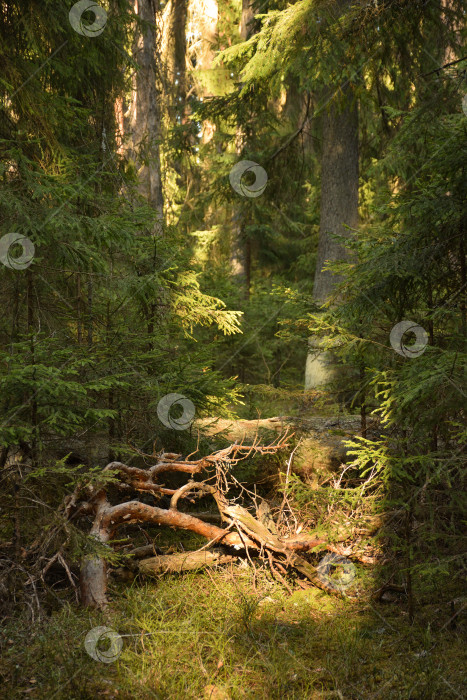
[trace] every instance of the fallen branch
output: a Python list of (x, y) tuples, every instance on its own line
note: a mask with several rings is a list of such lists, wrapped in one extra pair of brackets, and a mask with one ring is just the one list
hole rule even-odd
[[(274, 573), (292, 566), (316, 586), (336, 595), (335, 586), (328, 585), (316, 568), (301, 555), (320, 546), (332, 549), (322, 538), (286, 538), (279, 535), (274, 523), (268, 528), (268, 520), (260, 510), (256, 519), (245, 507), (227, 500), (230, 468), (239, 461), (255, 454), (271, 454), (288, 446), (286, 435), (265, 446), (261, 445), (255, 440), (252, 445), (235, 444), (197, 460), (182, 460), (179, 454), (163, 453), (155, 464), (147, 469), (127, 466), (119, 462), (112, 462), (105, 467), (104, 472), (114, 472), (117, 476), (112, 483), (125, 491), (150, 492), (159, 497), (162, 492), (171, 495), (170, 508), (163, 508), (133, 500), (113, 505), (108, 500), (106, 487), (98, 485), (84, 487), (88, 498), (84, 505), (74, 493), (65, 507), (68, 516), (73, 518), (73, 512), (93, 512), (94, 519), (90, 534), (100, 545), (109, 546), (109, 542), (121, 525), (141, 523), (161, 525), (191, 531), (207, 539), (208, 543), (198, 551), (172, 555), (163, 555), (151, 544), (132, 550), (130, 568), (144, 574), (190, 570), (210, 565), (232, 561), (231, 552), (220, 553), (209, 548), (221, 546), (243, 551), (251, 562), (252, 555), (269, 562)], [(81, 600), (84, 605), (103, 608), (106, 604), (107, 570), (105, 556), (96, 555), (86, 557), (81, 568), (80, 584)], [(223, 527), (216, 524), (200, 515), (178, 511), (178, 504), (182, 499), (211, 496), (216, 504)], [(212, 475), (205, 481), (189, 481), (177, 489), (168, 489), (157, 482), (158, 477), (169, 472), (182, 472), (192, 476), (205, 470), (212, 470)], [(216, 480), (215, 485), (206, 482)]]
[(168, 573), (180, 573), (231, 562), (236, 558), (216, 551), (203, 551), (199, 552), (191, 552), (157, 556), (145, 559), (139, 562), (138, 567), (139, 572), (144, 575), (156, 576)]

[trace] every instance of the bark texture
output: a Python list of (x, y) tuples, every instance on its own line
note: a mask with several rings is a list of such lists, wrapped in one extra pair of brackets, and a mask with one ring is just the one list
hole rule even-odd
[(141, 193), (156, 212), (155, 234), (162, 234), (163, 218), (163, 200), (160, 155), (161, 127), (160, 91), (158, 87), (158, 66), (159, 50), (155, 19), (157, 7), (156, 0), (135, 0), (135, 8), (140, 22), (137, 26), (133, 55), (137, 67), (132, 102), (130, 109), (130, 130), (132, 138), (132, 154), (137, 166)]
[(235, 559), (233, 556), (223, 554), (219, 552), (204, 551), (198, 552), (189, 552), (176, 554), (156, 556), (144, 560), (139, 563), (139, 572), (144, 575), (155, 576), (167, 573), (181, 573), (185, 571), (192, 571), (207, 567), (210, 567), (231, 562)]
[(314, 281), (313, 298), (320, 305), (327, 301), (340, 279), (330, 271), (322, 269), (327, 261), (334, 261), (347, 258), (348, 254), (344, 246), (332, 238), (330, 234), (337, 234), (348, 238), (350, 234), (348, 227), (355, 229), (358, 224), (358, 108), (351, 88), (348, 84), (342, 90), (342, 96), (345, 101), (344, 105), (335, 98), (330, 101), (323, 114), (321, 170), (321, 189), (320, 226), (317, 259)]
[(247, 41), (254, 32), (254, 28), (253, 26), (254, 20), (254, 10), (253, 8), (254, 0), (242, 0), (242, 12), (240, 30), (240, 35), (243, 41)]
[[(358, 132), (358, 107), (351, 87), (348, 83), (341, 91), (342, 100), (329, 94), (329, 104), (325, 107), (322, 126), (321, 187), (320, 227), (313, 295), (314, 300), (320, 307), (328, 301), (340, 280), (339, 276), (324, 268), (327, 262), (333, 262), (348, 258), (348, 252), (342, 244), (332, 238), (332, 233), (348, 238), (358, 225), (358, 181), (359, 173)], [(309, 341), (309, 349), (306, 366), (305, 379), (305, 389), (310, 389), (326, 383), (332, 376), (332, 357), (321, 350), (319, 338), (312, 337)]]
[(163, 25), (162, 48), (166, 86), (166, 93), (171, 94), (177, 100), (184, 101), (186, 96), (186, 63), (187, 59), (186, 42), (186, 32), (188, 5), (188, 0), (168, 0), (163, 12)]
[[(90, 555), (85, 557), (81, 567), (80, 576), (80, 595), (82, 604), (87, 607), (92, 607), (102, 609), (106, 606), (107, 602), (106, 591), (107, 593), (107, 563), (104, 558), (96, 555)], [(92, 528), (90, 534), (93, 539), (101, 545), (106, 546), (109, 539), (109, 533), (106, 527), (102, 523), (102, 519), (106, 511), (108, 503), (104, 491), (98, 491), (95, 495), (93, 509), (95, 516)]]
[[(231, 222), (231, 232), (230, 265), (231, 272), (237, 282), (242, 287), (244, 297), (248, 300), (250, 295), (251, 275), (251, 242), (245, 237), (245, 229), (248, 222), (247, 216), (244, 207), (240, 204), (234, 207)], [(242, 0), (242, 11), (240, 29), (240, 35), (243, 41), (247, 41), (255, 31), (254, 24), (254, 19), (253, 0)], [(241, 127), (237, 127), (236, 144), (237, 155), (239, 159), (245, 146), (245, 139)]]

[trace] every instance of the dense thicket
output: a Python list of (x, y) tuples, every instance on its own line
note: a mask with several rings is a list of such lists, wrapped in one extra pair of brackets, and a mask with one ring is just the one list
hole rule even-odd
[[(97, 37), (81, 36), (71, 26), (66, 3), (58, 7), (53, 3), (32, 3), (26, 10), (20, 2), (3, 4), (2, 52), (6, 62), (3, 73), (3, 107), (1, 121), (2, 176), (1, 180), (2, 234), (13, 232), (26, 236), (35, 247), (34, 261), (23, 270), (2, 264), (0, 271), (2, 313), (0, 321), (2, 448), (25, 442), (36, 455), (51, 442), (75, 436), (107, 433), (110, 452), (114, 442), (155, 438), (156, 404), (164, 394), (181, 390), (200, 407), (229, 395), (229, 387), (211, 370), (212, 362), (204, 347), (189, 343), (191, 329), (198, 324), (214, 327), (223, 334), (238, 331), (238, 314), (226, 310), (223, 302), (202, 293), (178, 228), (167, 226), (162, 236), (154, 234), (157, 212), (138, 191), (139, 174), (135, 169), (135, 158), (145, 159), (143, 142), (138, 154), (125, 148), (130, 133), (122, 133), (116, 106), (129, 93), (137, 61), (131, 56), (132, 38), (140, 22), (125, 1), (110, 4), (105, 29)], [(13, 245), (8, 254), (14, 259), (21, 250)]]

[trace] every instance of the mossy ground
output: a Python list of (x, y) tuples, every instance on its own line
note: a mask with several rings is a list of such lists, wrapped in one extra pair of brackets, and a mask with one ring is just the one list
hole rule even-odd
[[(467, 603), (460, 576), (425, 580), (414, 585), (416, 607), (414, 624), (410, 624), (405, 596), (394, 596), (391, 603), (372, 602), (371, 592), (394, 575), (389, 562), (384, 570), (356, 564), (357, 601), (339, 599), (312, 587), (304, 590), (291, 578), (292, 595), (265, 570), (254, 573), (248, 563), (239, 561), (227, 568), (129, 583), (110, 581), (111, 607), (106, 614), (80, 609), (64, 584), (47, 597), (48, 612), (31, 622), (31, 612), (26, 605), (23, 613), (3, 619), (0, 629), (0, 697), (62, 700), (99, 698), (185, 700), (264, 700), (336, 698), (342, 700), (454, 700), (466, 697), (467, 677)], [(295, 480), (291, 485), (292, 498), (303, 522), (333, 531), (349, 517), (349, 506), (355, 519), (356, 503), (346, 500), (347, 490), (316, 490), (316, 483), (329, 475), (321, 462), (315, 464), (315, 436), (303, 442), (303, 452), (297, 456), (297, 469), (303, 471), (304, 483)], [(84, 649), (85, 636), (97, 626), (108, 626), (120, 634), (124, 647), (113, 663), (96, 662)], [(162, 528), (145, 528), (165, 551), (195, 550), (206, 541), (191, 533)], [(277, 482), (278, 470), (284, 472), (284, 456), (272, 456), (240, 464), (235, 476), (252, 484), (270, 473)], [(248, 434), (248, 421), (216, 427)], [(363, 509), (362, 517), (372, 515), (372, 501), (366, 497)], [(452, 599), (459, 614), (452, 623)], [(273, 438), (278, 427), (264, 426)]]
[[(344, 698), (348, 700), (432, 700), (463, 698), (467, 686), (466, 653), (466, 613), (461, 613), (453, 630), (449, 624), (450, 610), (441, 600), (450, 598), (452, 592), (441, 595), (435, 603), (419, 604), (414, 625), (410, 625), (404, 600), (390, 605), (370, 602), (364, 590), (372, 585), (370, 575), (362, 579), (358, 603), (335, 598), (315, 588), (288, 593), (264, 571), (254, 572), (244, 563), (227, 568), (124, 585), (111, 583), (111, 608), (107, 615), (85, 611), (67, 601), (43, 620), (10, 619), (4, 622), (0, 667), (1, 697), (23, 697), (60, 700), (105, 697), (129, 700), (147, 698), (233, 700), (237, 698), (292, 699)], [(112, 628), (122, 635), (123, 649), (118, 659), (112, 663), (95, 662), (83, 648), (87, 632), (101, 624)]]

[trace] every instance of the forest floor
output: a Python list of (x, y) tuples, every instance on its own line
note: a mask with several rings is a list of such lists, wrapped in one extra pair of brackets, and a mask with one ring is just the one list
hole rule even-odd
[[(295, 579), (289, 579), (292, 594), (264, 568), (255, 569), (243, 558), (226, 567), (179, 575), (127, 582), (110, 578), (110, 608), (105, 614), (78, 608), (65, 584), (56, 586), (47, 603), (48, 613), (37, 619), (14, 617), (4, 620), (0, 636), (0, 697), (56, 700), (104, 698), (180, 700), (292, 699), (315, 700), (453, 700), (465, 698), (467, 685), (467, 601), (453, 585), (434, 595), (415, 590), (415, 621), (410, 625), (405, 595), (394, 594), (377, 603), (371, 596), (380, 582), (377, 567), (358, 567), (358, 598), (343, 600)], [(313, 474), (335, 471), (344, 438), (358, 433), (358, 416), (309, 418), (295, 466), (313, 488)], [(282, 433), (288, 419), (274, 418), (261, 421), (204, 421), (204, 434), (240, 441), (260, 433)], [(121, 644), (108, 663), (91, 658), (83, 643), (89, 632), (100, 625), (114, 629)], [(194, 550), (206, 543), (199, 535), (155, 526), (147, 531), (166, 552)], [(106, 641), (99, 643), (96, 654), (114, 653)], [(452, 599), (460, 614), (452, 621)]]
[[(465, 632), (466, 614), (460, 615), (454, 630), (449, 624), (449, 607), (438, 601), (418, 606), (414, 625), (409, 624), (405, 603), (399, 599), (388, 604), (372, 603), (364, 591), (372, 589), (370, 578), (362, 584), (362, 597), (356, 602), (338, 599), (312, 587), (289, 594), (263, 570), (256, 573), (244, 562), (226, 568), (126, 585), (113, 583), (111, 608), (107, 614), (84, 611), (71, 604), (32, 625), (16, 620), (6, 625), (3, 632), (0, 673), (3, 683), (2, 698), (87, 699), (99, 697), (129, 699), (212, 700), (258, 699), (423, 700), (464, 699), (467, 680)], [(112, 663), (97, 662), (87, 654), (83, 642), (91, 629), (106, 625), (121, 634), (122, 651)], [(172, 532), (174, 547), (192, 548), (202, 543), (196, 537)]]

